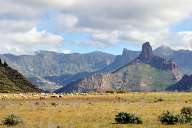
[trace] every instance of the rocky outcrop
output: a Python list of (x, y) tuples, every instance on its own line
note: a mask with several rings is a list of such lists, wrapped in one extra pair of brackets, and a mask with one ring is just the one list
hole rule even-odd
[(174, 62), (175, 61), (165, 59), (160, 57), (153, 54), (153, 51), (151, 46), (149, 42), (145, 42), (147, 43), (144, 43), (142, 47), (142, 51), (141, 54), (131, 63), (143, 63), (148, 64), (154, 67), (155, 68), (162, 70), (167, 70), (171, 71), (173, 75), (176, 80), (180, 80), (181, 78), (181, 76), (178, 65)]
[(144, 61), (149, 61), (154, 57), (153, 53), (152, 48), (149, 42), (145, 42), (147, 43), (144, 43), (142, 47), (142, 51), (139, 56), (138, 59)]

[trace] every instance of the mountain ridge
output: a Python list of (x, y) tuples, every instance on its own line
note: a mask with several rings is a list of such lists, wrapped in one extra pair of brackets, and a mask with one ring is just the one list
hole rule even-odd
[[(42, 51), (33, 55), (21, 55), (19, 56), (10, 54), (6, 54), (0, 55), (0, 57), (7, 61), (11, 68), (16, 69), (29, 79), (35, 84), (39, 85), (40, 88), (48, 90), (53, 91), (60, 86), (66, 86), (70, 82), (77, 81), (84, 78), (92, 75), (101, 73), (105, 74), (111, 72), (113, 72), (118, 69), (134, 60), (140, 53), (139, 51), (134, 51), (124, 48), (122, 54), (116, 56), (106, 53), (97, 51), (95, 52), (86, 53), (82, 54), (78, 53), (74, 53), (66, 54), (48, 51)], [(169, 47), (161, 46), (153, 50), (154, 55), (159, 56), (166, 59), (175, 61), (181, 69), (181, 74), (192, 74), (192, 60), (188, 59), (192, 57), (192, 51), (186, 50), (174, 50)], [(79, 77), (81, 73), (83, 77)], [(40, 78), (44, 81), (40, 81), (39, 77)], [(54, 83), (51, 85), (48, 83)], [(66, 77), (69, 78), (70, 79), (66, 79)]]
[[(149, 43), (150, 42), (145, 42), (142, 47), (142, 51), (136, 59), (135, 59), (130, 63), (125, 66), (122, 67), (111, 73), (106, 74), (102, 75), (102, 74), (97, 75), (97, 74), (74, 83), (67, 86), (56, 91), (57, 92), (66, 91), (64, 90), (73, 91), (97, 91), (118, 90), (127, 90), (136, 91), (147, 90), (158, 89), (163, 85), (167, 85), (172, 84), (178, 80), (180, 76), (179, 77), (179, 73), (178, 66), (174, 63), (171, 62), (173, 61), (165, 61), (165, 59), (158, 57), (153, 54), (152, 49)], [(159, 82), (163, 81), (165, 83), (157, 85), (160, 87), (155, 88), (155, 86), (152, 87), (153, 84), (158, 84), (157, 79), (158, 79), (161, 78)], [(163, 68), (166, 71), (162, 71)], [(160, 65), (155, 65), (160, 63)], [(149, 77), (146, 75), (148, 73)], [(155, 62), (158, 61), (158, 63)]]

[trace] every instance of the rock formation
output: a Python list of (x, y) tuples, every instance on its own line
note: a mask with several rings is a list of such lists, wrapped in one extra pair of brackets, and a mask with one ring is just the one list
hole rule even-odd
[(171, 60), (167, 60), (158, 56), (154, 55), (152, 49), (152, 48), (149, 42), (145, 42), (147, 43), (144, 43), (142, 47), (142, 50), (141, 54), (131, 63), (143, 63), (148, 64), (158, 69), (163, 70), (169, 70), (173, 73), (174, 77), (176, 80), (180, 80), (181, 78), (181, 76), (178, 65), (173, 61)]
[(142, 52), (140, 54), (138, 58), (139, 59), (143, 61), (149, 61), (154, 57), (153, 53), (152, 48), (149, 42), (147, 42), (143, 44), (142, 48)]

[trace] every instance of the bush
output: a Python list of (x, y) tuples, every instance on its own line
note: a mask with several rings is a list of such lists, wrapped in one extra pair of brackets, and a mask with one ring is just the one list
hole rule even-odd
[(173, 114), (174, 113), (172, 113), (168, 111), (163, 113), (162, 113), (159, 118), (160, 118), (161, 123), (163, 124), (172, 125), (177, 123), (178, 121), (178, 116)]
[(163, 102), (164, 100), (164, 99), (160, 97), (161, 98), (155, 98), (155, 101), (153, 102)]
[(182, 123), (191, 123), (192, 121), (192, 107), (183, 107), (181, 110), (181, 112), (179, 116), (178, 114), (179, 120), (179, 122)]
[(57, 103), (53, 102), (52, 101), (51, 105), (56, 107), (57, 105)]
[(14, 126), (23, 122), (21, 118), (13, 114), (9, 115), (3, 120), (3, 125)]
[(123, 124), (142, 124), (142, 119), (141, 118), (136, 116), (136, 115), (129, 113), (122, 112), (118, 113), (115, 117), (115, 119), (116, 123)]
[(192, 107), (183, 107), (181, 110), (181, 114), (190, 115), (192, 115)]
[(192, 123), (192, 115), (189, 115), (182, 114), (178, 115), (178, 117), (179, 123), (183, 124), (188, 123)]

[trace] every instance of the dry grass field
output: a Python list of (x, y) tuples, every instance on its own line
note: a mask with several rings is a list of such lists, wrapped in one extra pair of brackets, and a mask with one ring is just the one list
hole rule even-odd
[[(184, 106), (192, 106), (192, 93), (151, 93), (135, 93), (113, 94), (89, 94), (85, 95), (81, 94), (62, 95), (40, 94), (0, 94), (0, 122), (8, 115), (12, 113), (19, 116), (23, 119), (23, 123), (14, 127), (16, 128), (191, 128), (191, 125), (161, 125), (158, 120), (158, 116), (164, 111), (169, 110), (172, 112), (178, 113), (180, 109)], [(123, 125), (115, 124), (114, 117), (119, 112), (130, 112), (142, 117), (143, 121), (143, 125), (129, 125), (125, 124)], [(0, 128), (7, 128), (2, 123)]]

